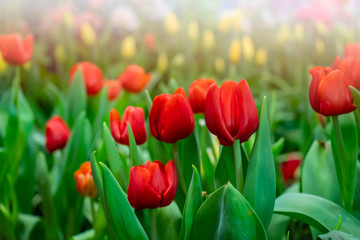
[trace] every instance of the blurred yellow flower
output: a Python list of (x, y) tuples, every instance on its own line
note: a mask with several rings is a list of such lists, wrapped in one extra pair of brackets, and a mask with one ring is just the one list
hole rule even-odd
[(324, 41), (322, 39), (318, 38), (315, 42), (316, 52), (318, 55), (322, 55), (324, 53), (325, 47)]
[(327, 35), (329, 33), (329, 29), (323, 21), (316, 21), (315, 25), (318, 33), (322, 35)]
[(204, 32), (203, 39), (203, 46), (205, 50), (211, 50), (215, 45), (215, 38), (213, 32), (211, 30), (207, 30)]
[(176, 16), (173, 12), (170, 12), (166, 15), (165, 20), (165, 28), (166, 32), (172, 35), (174, 35), (179, 32), (179, 28), (180, 28), (178, 20)]
[(263, 66), (267, 61), (267, 54), (266, 49), (265, 49), (261, 47), (259, 47), (256, 52), (256, 54), (255, 61), (257, 66)]
[(85, 23), (81, 25), (81, 31), (80, 29), (81, 38), (84, 44), (88, 46), (92, 46), (96, 43), (97, 39), (96, 33), (91, 24), (89, 23)]
[(63, 45), (59, 44), (58, 43), (55, 47), (54, 52), (54, 58), (55, 58), (57, 62), (63, 62), (65, 59), (65, 50)]
[(183, 66), (185, 62), (185, 58), (184, 54), (180, 53), (177, 53), (174, 57), (172, 61), (173, 66), (178, 67), (179, 67)]
[(225, 63), (224, 59), (220, 57), (216, 57), (214, 62), (215, 68), (215, 70), (219, 73), (223, 73), (225, 68)]
[(294, 27), (294, 35), (296, 40), (299, 41), (303, 41), (304, 35), (304, 29), (302, 24), (298, 23), (296, 23)]
[(2, 74), (6, 72), (7, 68), (7, 64), (5, 60), (3, 59), (2, 54), (0, 51), (0, 73)]
[(276, 35), (276, 39), (279, 44), (282, 44), (289, 40), (291, 36), (291, 33), (290, 28), (288, 24), (283, 24), (279, 30)]
[(193, 40), (197, 40), (197, 39), (199, 35), (199, 29), (198, 22), (193, 20), (193, 21), (190, 22), (188, 28), (188, 34), (189, 38)]
[(238, 63), (240, 61), (241, 55), (241, 41), (238, 39), (234, 39), (231, 43), (228, 54), (230, 62), (234, 63)]
[(131, 59), (133, 58), (135, 54), (137, 49), (136, 48), (136, 44), (135, 40), (133, 36), (126, 36), (123, 40), (121, 46), (121, 50), (122, 56), (126, 59)]
[(254, 47), (254, 45), (250, 37), (248, 36), (244, 36), (242, 39), (242, 46), (244, 57), (247, 61), (249, 61), (253, 59), (255, 50)]
[(68, 28), (73, 28), (74, 26), (74, 19), (73, 15), (71, 11), (65, 11), (63, 14), (63, 20), (65, 24)]
[(223, 33), (227, 33), (230, 29), (231, 24), (231, 20), (232, 20), (230, 16), (226, 16), (226, 17), (220, 19), (218, 25), (218, 30)]
[(165, 53), (161, 53), (158, 58), (157, 63), (157, 69), (161, 72), (165, 72), (166, 68), (167, 70), (168, 60), (167, 55)]
[(242, 25), (242, 21), (243, 15), (241, 10), (239, 9), (236, 10), (228, 14), (226, 14), (226, 16), (220, 19), (218, 25), (218, 30), (223, 33), (225, 33), (229, 32), (230, 29), (234, 30), (235, 32), (239, 32), (241, 29)]
[(239, 9), (237, 9), (234, 13), (232, 21), (233, 26), (232, 26), (235, 32), (239, 32), (241, 29), (242, 25), (242, 21), (243, 15), (241, 10)]

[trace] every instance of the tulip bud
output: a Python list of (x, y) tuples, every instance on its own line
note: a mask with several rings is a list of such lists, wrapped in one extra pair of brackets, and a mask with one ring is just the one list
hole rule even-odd
[(2, 58), (9, 64), (16, 65), (22, 65), (30, 61), (32, 57), (33, 53), (33, 34), (29, 34), (23, 39), (22, 40), (19, 34), (12, 34), (10, 35), (1, 35), (0, 38), (0, 50), (2, 54)]
[(309, 93), (310, 103), (312, 107), (316, 112), (326, 116), (330, 116), (343, 114), (351, 112), (357, 108), (353, 104), (353, 99), (350, 91), (348, 87), (348, 83), (345, 75), (342, 71), (338, 70), (333, 70), (327, 67), (320, 67), (318, 66), (313, 68), (309, 71), (312, 76)]
[(164, 164), (158, 161), (151, 162), (149, 160), (145, 165), (135, 166), (130, 169), (130, 178), (129, 185), (127, 190), (129, 203), (135, 208), (139, 210), (149, 208), (153, 209), (155, 208), (168, 206), (174, 199), (176, 194), (177, 188), (177, 174), (174, 162), (171, 159), (164, 167)]
[(56, 61), (61, 63), (64, 62), (65, 58), (65, 50), (63, 45), (58, 44), (55, 46), (54, 53), (54, 57), (56, 60)]
[(182, 88), (178, 88), (173, 95), (166, 93), (159, 95), (155, 97), (153, 103), (149, 116), (149, 123), (151, 132), (154, 137), (159, 140), (168, 143), (173, 143), (177, 141), (188, 137), (192, 132), (194, 128), (194, 118), (192, 110), (188, 100), (187, 99), (184, 91)]
[(166, 54), (162, 53), (160, 53), (157, 62), (157, 69), (161, 72), (165, 72), (167, 68), (168, 63), (168, 59)]
[(146, 33), (145, 40), (145, 44), (148, 49), (153, 49), (155, 46), (156, 42), (156, 38), (154, 34), (150, 33), (148, 33), (147, 35)]
[(210, 132), (217, 136), (220, 143), (225, 146), (231, 146), (234, 142), (233, 138), (241, 140), (239, 142), (246, 142), (249, 138), (258, 128), (259, 123), (257, 109), (249, 87), (245, 79), (244, 79), (239, 82), (229, 80), (224, 82), (220, 88), (216, 84), (212, 84), (208, 90), (205, 102), (205, 118), (206, 124)]
[(102, 71), (95, 65), (89, 62), (79, 62), (72, 67), (70, 71), (70, 75), (69, 82), (71, 83), (77, 71), (80, 70), (82, 74), (83, 80), (86, 88), (87, 94), (87, 95), (91, 96), (95, 95), (101, 91), (103, 85), (102, 80)]
[(92, 198), (96, 196), (97, 194), (97, 190), (95, 186), (92, 174), (91, 165), (92, 164), (88, 161), (83, 163), (82, 164), (78, 170), (74, 172), (74, 177), (76, 181), (76, 186), (78, 191), (81, 195), (86, 196)]
[(235, 64), (239, 62), (241, 57), (241, 44), (240, 40), (236, 39), (234, 39), (231, 43), (229, 50), (229, 54), (228, 54), (230, 62), (234, 63)]
[(291, 153), (292, 154), (288, 154), (286, 158), (286, 161), (281, 163), (281, 168), (283, 176), (284, 181), (290, 181), (295, 179), (296, 177), (296, 173), (299, 168), (300, 164), (302, 160), (301, 156), (297, 154)]
[(59, 149), (61, 149), (65, 147), (69, 138), (71, 133), (69, 128), (62, 118), (57, 116), (53, 116), (46, 124), (45, 134), (46, 136), (46, 147), (48, 151), (52, 153), (53, 152)]
[(0, 52), (0, 73), (2, 74), (6, 72), (7, 68), (7, 64), (5, 60), (3, 59), (1, 51)]
[(103, 83), (103, 87), (107, 87), (108, 89), (108, 100), (111, 101), (117, 99), (121, 91), (121, 83), (117, 80), (104, 80)]
[(174, 35), (178, 33), (179, 31), (179, 24), (178, 20), (176, 16), (173, 12), (170, 12), (166, 15), (165, 20), (165, 28), (166, 32), (170, 34), (170, 35)]
[(196, 40), (198, 39), (199, 33), (199, 29), (198, 22), (196, 21), (192, 21), (189, 23), (188, 30), (188, 35), (190, 39), (195, 41)]
[(127, 67), (122, 74), (119, 75), (119, 79), (123, 88), (127, 91), (129, 92), (138, 93), (142, 91), (147, 85), (151, 79), (152, 75), (153, 74), (146, 74), (145, 70), (141, 67), (134, 64), (132, 64)]
[(203, 46), (205, 50), (210, 50), (214, 48), (215, 44), (215, 38), (213, 32), (211, 30), (207, 30), (204, 32), (203, 39)]
[(87, 22), (83, 24), (82, 23), (80, 32), (81, 38), (84, 44), (88, 46), (94, 46), (97, 40), (96, 32), (95, 31), (90, 23)]
[(250, 37), (248, 36), (244, 36), (242, 39), (242, 47), (244, 55), (244, 57), (247, 61), (251, 61), (253, 59), (254, 53), (255, 52), (254, 45)]
[(121, 50), (122, 56), (126, 59), (132, 59), (134, 56), (136, 52), (136, 43), (134, 37), (130, 36), (126, 36), (123, 41), (121, 46)]
[(218, 73), (223, 73), (225, 68), (225, 63), (224, 59), (220, 57), (216, 57), (214, 61), (215, 68)]
[(218, 30), (223, 33), (227, 33), (230, 29), (231, 21), (232, 20), (230, 16), (226, 16), (222, 18), (219, 21), (218, 26)]
[(265, 49), (261, 47), (257, 49), (256, 54), (255, 61), (257, 66), (264, 66), (262, 65), (266, 64), (267, 60), (267, 54), (266, 49)]
[(191, 106), (194, 113), (204, 113), (205, 102), (206, 96), (208, 89), (212, 84), (216, 83), (214, 79), (208, 79), (203, 78), (193, 81), (189, 88), (188, 92), (189, 96), (189, 101)]
[(144, 113), (143, 109), (139, 107), (128, 106), (125, 110), (122, 120), (121, 121), (120, 116), (114, 108), (110, 110), (110, 127), (112, 135), (116, 142), (125, 145), (129, 145), (128, 127), (127, 123), (129, 123), (133, 132), (134, 137), (137, 145), (141, 145), (141, 144), (145, 143), (147, 137), (146, 134), (145, 122)]

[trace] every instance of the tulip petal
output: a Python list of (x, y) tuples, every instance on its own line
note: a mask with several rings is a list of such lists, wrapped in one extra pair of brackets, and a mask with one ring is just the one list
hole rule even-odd
[(331, 69), (323, 67), (318, 66), (310, 69), (309, 73), (312, 75), (312, 80), (310, 84), (309, 93), (309, 95), (310, 103), (312, 107), (316, 112), (320, 113), (320, 99), (318, 95), (318, 87), (321, 81), (326, 75), (328, 73), (332, 70)]
[(241, 119), (238, 103), (239, 103), (236, 98), (236, 93), (237, 83), (233, 81), (229, 80), (223, 83), (220, 88), (220, 103), (222, 114), (222, 115), (225, 125), (231, 136), (235, 136), (238, 133), (240, 125), (240, 117)]
[(120, 143), (121, 141), (121, 127), (120, 122), (121, 124), (120, 116), (114, 108), (112, 108), (110, 112), (110, 127), (111, 133), (116, 142)]
[(346, 57), (341, 63), (338, 68), (340, 70), (345, 74), (348, 84), (356, 88), (356, 89), (360, 89), (360, 57), (354, 58), (356, 57)]
[(171, 160), (166, 164), (165, 169), (165, 173), (168, 185), (168, 187), (163, 195), (163, 197), (162, 201), (160, 205), (162, 207), (169, 205), (172, 202), (175, 197), (177, 189), (178, 182), (176, 168), (173, 160)]
[(129, 139), (127, 121), (130, 125), (132, 129), (137, 146), (143, 144), (146, 140), (146, 132), (145, 123), (144, 112), (142, 108), (138, 107), (128, 106), (125, 110), (122, 121), (121, 122), (121, 138), (120, 143), (122, 144), (129, 145)]
[(150, 130), (153, 136), (157, 139), (162, 140), (161, 134), (160, 133), (163, 125), (163, 121), (160, 121), (163, 110), (166, 103), (171, 97), (171, 94), (164, 93), (166, 94), (157, 95), (154, 99), (152, 107), (149, 114), (149, 120)]
[(154, 189), (161, 197), (168, 187), (167, 179), (166, 178), (164, 168), (164, 164), (158, 161), (153, 161), (153, 163), (149, 164), (146, 168), (150, 174), (150, 179), (149, 183)]

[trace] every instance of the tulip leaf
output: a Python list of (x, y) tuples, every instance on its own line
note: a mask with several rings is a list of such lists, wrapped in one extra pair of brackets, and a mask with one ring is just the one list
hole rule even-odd
[(45, 233), (45, 227), (43, 219), (40, 217), (35, 215), (27, 214), (20, 213), (18, 217), (18, 222), (16, 228), (16, 232), (21, 232), (21, 236), (20, 240), (35, 239), (44, 239), (46, 238)]
[(253, 149), (250, 156), (249, 160), (244, 191), (244, 195), (251, 205), (261, 220), (266, 230), (271, 220), (273, 212), (276, 194), (276, 179), (275, 168), (269, 130), (266, 97), (264, 97), (261, 110), (259, 127)]
[(227, 183), (229, 180), (235, 187), (236, 185), (235, 166), (234, 157), (233, 146), (220, 146), (220, 153), (219, 157), (215, 171), (215, 175), (214, 177), (216, 189), (223, 185)]
[(252, 208), (245, 198), (229, 183), (228, 183), (217, 190), (208, 197), (200, 207), (195, 216), (190, 239), (237, 239), (248, 240), (259, 239), (263, 240), (267, 239), (265, 230), (261, 222)]
[(357, 89), (352, 86), (349, 86), (349, 88), (351, 92), (354, 102), (355, 106), (356, 104), (357, 109), (360, 109), (360, 93)]
[(325, 233), (335, 228), (339, 220), (339, 215), (342, 215), (342, 222), (339, 230), (360, 236), (360, 221), (338, 205), (324, 198), (313, 195), (302, 193), (287, 193), (289, 194), (284, 194), (277, 198), (275, 204), (274, 213), (285, 215), (296, 219), (306, 223), (314, 227), (323, 233)]
[(17, 96), (17, 108), (19, 125), (25, 135), (28, 136), (30, 135), (33, 126), (34, 118), (34, 114), (32, 110), (21, 89), (19, 89)]
[(145, 90), (144, 92), (146, 103), (147, 108), (148, 112), (150, 112), (152, 107), (152, 100), (150, 94), (148, 90)]
[(15, 240), (16, 238), (15, 236), (13, 227), (10, 214), (8, 211), (8, 210), (1, 202), (0, 204), (0, 227), (1, 225), (0, 232), (0, 238), (3, 239)]
[(103, 88), (99, 95), (97, 97), (96, 95), (97, 105), (96, 112), (96, 116), (93, 123), (93, 131), (95, 136), (94, 137), (95, 141), (97, 138), (97, 136), (101, 134), (101, 124), (105, 113), (107, 109), (107, 101), (108, 93), (107, 88)]
[(338, 231), (331, 231), (327, 233), (322, 235), (319, 235), (317, 239), (324, 240), (360, 240), (360, 238), (350, 234), (344, 232)]
[(85, 231), (81, 233), (75, 235), (70, 238), (69, 240), (85, 240), (94, 239), (95, 235), (95, 231), (92, 229)]
[(159, 208), (156, 209), (156, 222), (158, 237), (159, 240), (177, 239), (179, 235), (180, 228), (181, 222), (181, 213), (177, 204), (176, 204), (174, 200), (171, 204), (165, 207)]
[(143, 158), (139, 152), (138, 147), (136, 143), (135, 137), (134, 137), (132, 129), (129, 122), (127, 122), (128, 130), (129, 141), (130, 157), (132, 164), (137, 166), (142, 165), (146, 163), (146, 160), (144, 159)]
[(279, 155), (284, 147), (285, 143), (285, 141), (284, 137), (281, 137), (281, 138), (277, 140), (273, 145), (272, 143), (272, 150), (274, 159)]
[(121, 188), (117, 181), (110, 171), (106, 165), (100, 163), (100, 165), (102, 172), (104, 195), (109, 217), (111, 230), (114, 234), (113, 239), (132, 239), (136, 240), (141, 239), (148, 239), (147, 235), (141, 225), (128, 201), (126, 194)]
[(193, 222), (193, 218), (194, 218), (197, 211), (203, 201), (202, 194), (202, 190), (200, 178), (199, 174), (195, 166), (193, 164), (192, 166), (193, 170), (193, 174), (188, 191), (186, 198), (183, 212), (183, 216), (181, 225), (181, 229), (179, 239), (185, 239), (185, 240), (189, 239)]

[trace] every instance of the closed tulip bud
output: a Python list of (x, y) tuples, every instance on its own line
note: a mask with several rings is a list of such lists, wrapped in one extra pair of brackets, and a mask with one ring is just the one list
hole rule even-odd
[(127, 190), (129, 203), (136, 209), (140, 210), (148, 208), (153, 209), (155, 208), (168, 206), (174, 199), (176, 194), (178, 182), (177, 179), (177, 174), (174, 162), (171, 159), (164, 167), (164, 164), (158, 161), (151, 162), (149, 160), (145, 165), (135, 166), (130, 169), (130, 178), (129, 185)]
[(64, 62), (65, 58), (65, 50), (63, 45), (58, 44), (55, 46), (54, 53), (54, 57), (56, 60), (56, 61), (61, 63)]
[(338, 69), (342, 71), (345, 75), (347, 80), (348, 85), (350, 85), (354, 87), (359, 90), (360, 90), (360, 57), (347, 57), (342, 61), (338, 58), (337, 58), (339, 62), (334, 64), (334, 65), (338, 65), (333, 69)]
[(204, 32), (203, 39), (203, 46), (205, 50), (210, 50), (214, 48), (215, 44), (215, 38), (213, 32), (211, 30), (207, 30)]
[(121, 83), (117, 80), (104, 80), (103, 83), (103, 87), (107, 87), (108, 95), (108, 99), (109, 101), (113, 101), (113, 100), (117, 99), (121, 91), (122, 87), (121, 88)]
[(133, 36), (126, 36), (122, 42), (121, 46), (121, 50), (122, 56), (126, 59), (132, 59), (134, 56), (136, 52), (136, 44), (135, 40)]
[(253, 59), (255, 50), (254, 47), (254, 45), (250, 37), (248, 36), (244, 36), (242, 39), (242, 46), (244, 57), (247, 61), (251, 61)]
[(357, 108), (353, 104), (353, 99), (350, 91), (348, 87), (348, 83), (345, 75), (342, 71), (338, 70), (333, 70), (327, 67), (322, 67), (318, 66), (313, 68), (309, 71), (312, 76), (312, 80), (310, 86), (309, 95), (310, 103), (312, 107), (316, 112), (326, 116), (330, 116), (343, 114), (351, 112)]
[(347, 43), (346, 46), (345, 51), (345, 56), (344, 54), (345, 59), (347, 57), (360, 57), (360, 44), (356, 43)]
[(241, 44), (240, 40), (236, 39), (234, 39), (231, 43), (228, 54), (230, 62), (234, 63), (235, 64), (239, 62), (241, 57)]
[(189, 96), (189, 101), (191, 106), (194, 113), (204, 113), (206, 95), (209, 87), (214, 83), (216, 83), (214, 79), (210, 79), (202, 78), (194, 81), (192, 83), (189, 88), (188, 92)]
[(127, 67), (122, 74), (119, 75), (119, 79), (123, 88), (127, 91), (129, 92), (138, 93), (142, 91), (147, 85), (151, 79), (152, 75), (150, 73), (146, 74), (145, 70), (141, 67), (137, 65), (133, 64)]
[(65, 11), (63, 15), (63, 20), (66, 26), (70, 29), (74, 27), (74, 19), (73, 15), (71, 11)]
[(216, 57), (214, 61), (215, 68), (218, 73), (223, 73), (225, 68), (225, 63), (224, 59), (220, 57)]
[(183, 88), (178, 88), (173, 95), (166, 93), (159, 95), (155, 97), (153, 103), (149, 116), (149, 123), (151, 132), (154, 137), (159, 140), (168, 143), (173, 143), (179, 140), (186, 138), (193, 132), (194, 126), (194, 118), (192, 110), (188, 100), (187, 99)]
[(240, 140), (240, 142), (246, 142), (249, 138), (258, 128), (259, 123), (257, 109), (249, 87), (245, 79), (244, 79), (239, 82), (229, 80), (224, 82), (220, 88), (215, 84), (211, 85), (206, 96), (205, 105), (205, 118), (206, 124), (210, 132), (217, 136), (221, 145), (228, 146), (232, 145), (234, 142), (234, 138)]
[(46, 124), (45, 132), (46, 138), (46, 147), (48, 151), (52, 153), (56, 150), (61, 149), (65, 147), (70, 136), (71, 132), (69, 128), (62, 118), (58, 116), (53, 116)]
[(92, 198), (96, 196), (97, 196), (97, 190), (95, 186), (92, 174), (91, 165), (92, 164), (88, 161), (83, 163), (77, 171), (75, 171), (74, 176), (76, 182), (76, 186), (79, 193), (84, 196)]
[(318, 55), (322, 55), (324, 52), (325, 48), (324, 41), (321, 39), (316, 39), (315, 44), (316, 52)]
[(7, 68), (7, 64), (5, 60), (3, 59), (1, 51), (0, 52), (0, 72), (1, 74), (5, 73)]
[(134, 137), (137, 145), (141, 145), (141, 144), (145, 143), (147, 137), (146, 134), (145, 122), (144, 113), (143, 109), (139, 107), (128, 106), (125, 110), (121, 121), (120, 116), (114, 108), (110, 110), (110, 127), (112, 135), (116, 142), (125, 145), (129, 145), (129, 140), (128, 127), (127, 123), (129, 123), (133, 132)]
[(199, 29), (198, 22), (196, 21), (192, 21), (189, 23), (188, 30), (188, 34), (189, 38), (193, 40), (197, 40), (199, 35)]
[(160, 54), (159, 55), (159, 56), (157, 60), (157, 70), (159, 70), (161, 72), (165, 72), (167, 68), (168, 64), (168, 59), (166, 54), (162, 53)]
[(154, 48), (156, 43), (156, 39), (155, 35), (151, 33), (147, 33), (145, 37), (145, 44), (148, 49), (152, 49)]
[(81, 38), (83, 43), (88, 46), (92, 46), (96, 44), (97, 38), (96, 33), (94, 29), (90, 23), (87, 22), (83, 24), (82, 23), (80, 32)]
[(87, 94), (87, 95), (92, 96), (96, 95), (97, 94), (101, 91), (103, 85), (102, 80), (102, 71), (95, 65), (89, 62), (81, 62), (76, 64), (71, 68), (69, 82), (71, 83), (77, 71), (80, 70), (82, 74), (83, 80), (86, 88)]
[(295, 179), (299, 174), (296, 174), (297, 170), (298, 170), (302, 160), (302, 158), (300, 155), (293, 153), (289, 154), (288, 154), (286, 158), (286, 161), (281, 163), (281, 168), (283, 176), (284, 181), (290, 181)]
[(33, 34), (29, 34), (23, 39), (22, 40), (19, 34), (12, 34), (10, 35), (1, 35), (0, 38), (0, 50), (2, 54), (3, 59), (9, 64), (16, 65), (22, 65), (30, 61), (32, 57), (33, 53)]
[(265, 49), (261, 47), (259, 47), (256, 52), (255, 61), (257, 66), (264, 66), (262, 65), (266, 64), (267, 60), (267, 54), (266, 49)]
[(298, 23), (296, 23), (294, 27), (294, 35), (296, 40), (299, 41), (303, 41), (304, 35), (304, 29), (302, 24)]
[(170, 35), (174, 35), (178, 33), (180, 28), (178, 20), (176, 16), (173, 12), (170, 12), (166, 15), (165, 20), (165, 28), (166, 32), (170, 34)]

